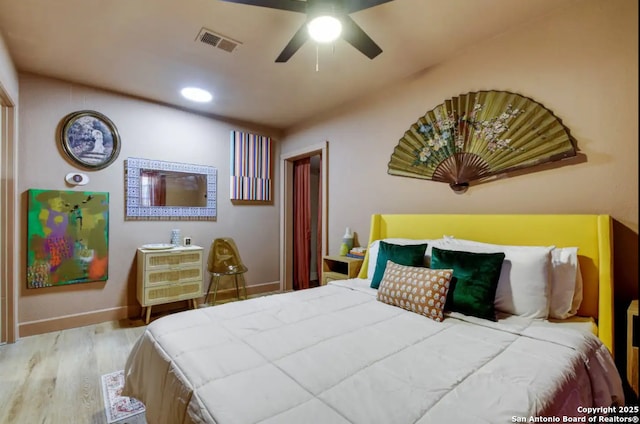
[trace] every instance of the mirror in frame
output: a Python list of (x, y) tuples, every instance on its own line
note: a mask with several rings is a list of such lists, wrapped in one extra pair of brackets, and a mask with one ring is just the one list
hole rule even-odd
[(135, 158), (128, 158), (125, 162), (125, 220), (200, 220), (215, 221), (217, 217), (216, 199), (217, 193), (217, 169), (211, 166), (190, 164)]

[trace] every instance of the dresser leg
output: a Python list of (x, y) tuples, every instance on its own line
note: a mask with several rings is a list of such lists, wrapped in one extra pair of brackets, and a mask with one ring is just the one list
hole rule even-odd
[(148, 324), (149, 324), (150, 321), (151, 309), (153, 307), (149, 306), (148, 305), (146, 312), (146, 316), (145, 323)]

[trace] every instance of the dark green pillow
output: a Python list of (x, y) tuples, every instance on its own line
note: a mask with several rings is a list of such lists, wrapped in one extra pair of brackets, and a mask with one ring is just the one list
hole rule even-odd
[(474, 253), (462, 251), (455, 251), (440, 249), (433, 247), (431, 258), (431, 269), (453, 269), (453, 276), (447, 298), (445, 310), (455, 311), (485, 319), (496, 321), (494, 305), (496, 291), (505, 254), (501, 253)]
[(378, 289), (386, 268), (387, 261), (389, 260), (400, 265), (425, 267), (424, 260), (425, 254), (428, 244), (410, 245), (397, 245), (380, 241), (375, 270), (370, 287)]

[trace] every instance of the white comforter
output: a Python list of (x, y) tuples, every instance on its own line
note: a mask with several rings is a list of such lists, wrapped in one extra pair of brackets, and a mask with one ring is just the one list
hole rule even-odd
[(153, 322), (138, 341), (127, 362), (124, 395), (138, 398), (146, 405), (149, 424), (212, 423), (302, 423), (337, 424), (511, 423), (515, 418), (545, 415), (582, 416), (579, 407), (610, 406), (613, 400), (623, 401), (621, 382), (609, 352), (594, 335), (565, 325), (507, 317), (496, 323), (452, 313), (441, 323), (377, 301), (366, 280), (344, 280), (324, 287), (285, 294), (268, 296), (175, 314)]

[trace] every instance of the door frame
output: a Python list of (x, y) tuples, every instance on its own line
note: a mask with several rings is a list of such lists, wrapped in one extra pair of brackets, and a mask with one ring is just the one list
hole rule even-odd
[(327, 251), (328, 207), (328, 141), (324, 142), (308, 146), (295, 151), (281, 154), (280, 159), (281, 194), (280, 219), (280, 290), (284, 292), (293, 290), (293, 174), (294, 162), (300, 159), (317, 155), (321, 156), (321, 170), (320, 189), (322, 194), (321, 211), (321, 223), (322, 227), (321, 236), (321, 250), (318, 255), (325, 256)]
[(17, 239), (16, 220), (17, 142), (17, 111), (15, 105), (3, 90), (0, 83), (0, 138), (3, 142), (0, 146), (0, 174), (1, 178), (0, 193), (0, 244), (0, 343), (14, 343), (17, 339), (17, 297), (15, 268)]

